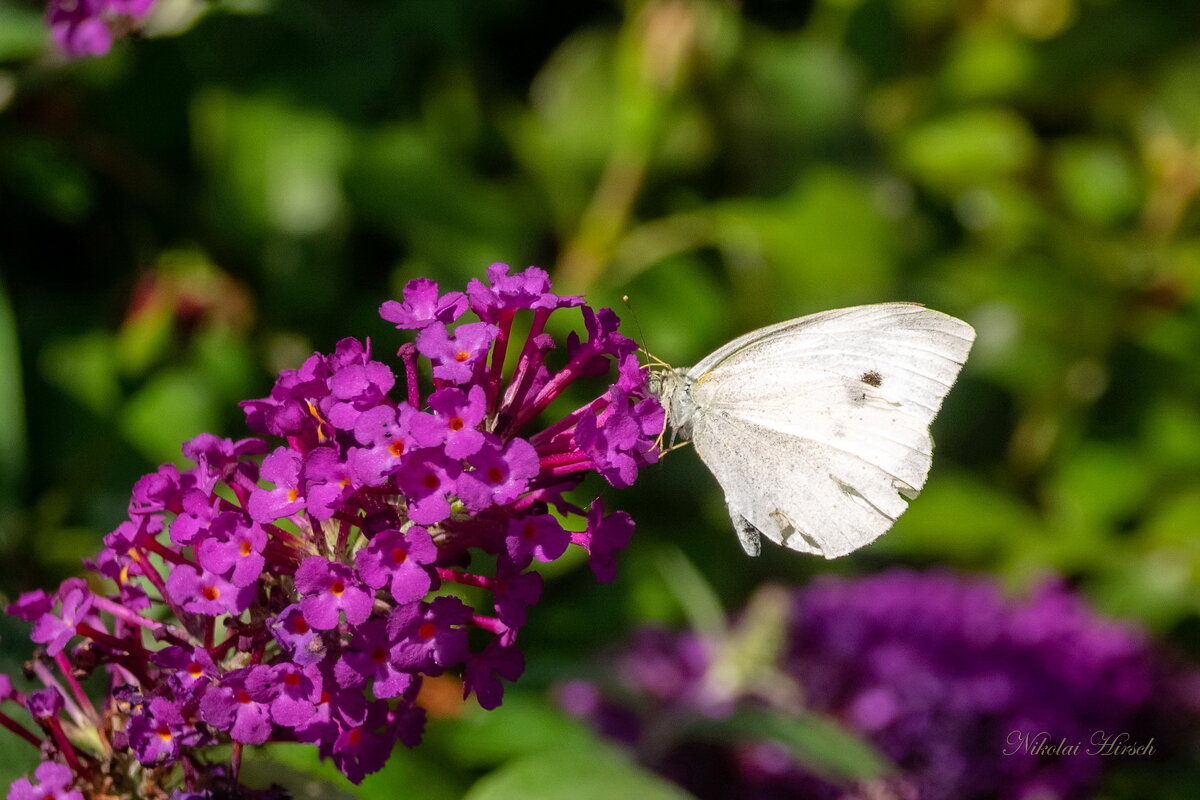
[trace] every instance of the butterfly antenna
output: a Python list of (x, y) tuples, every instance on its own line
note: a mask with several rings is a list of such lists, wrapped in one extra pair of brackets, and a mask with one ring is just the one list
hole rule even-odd
[(649, 361), (640, 366), (644, 369), (660, 367), (669, 369), (670, 365), (655, 356), (646, 349), (645, 344), (645, 335), (640, 325), (640, 321), (632, 305), (631, 298), (627, 295), (623, 295), (622, 300), (629, 311), (638, 333), (638, 337), (641, 343), (638, 349), (638, 351), (646, 356)]

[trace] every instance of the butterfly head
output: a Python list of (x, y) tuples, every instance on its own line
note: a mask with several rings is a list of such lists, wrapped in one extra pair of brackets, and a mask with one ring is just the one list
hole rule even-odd
[(664, 433), (670, 428), (672, 446), (676, 438), (690, 439), (695, 408), (691, 395), (692, 378), (688, 375), (686, 369), (665, 366), (652, 368), (648, 380), (648, 390), (651, 395), (657, 397), (665, 409), (664, 424)]

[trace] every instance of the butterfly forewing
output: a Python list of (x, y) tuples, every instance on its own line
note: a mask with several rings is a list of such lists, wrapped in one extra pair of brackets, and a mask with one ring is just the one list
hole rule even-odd
[(740, 516), (777, 543), (834, 557), (858, 548), (886, 531), (924, 484), (930, 465), (932, 446), (928, 429), (968, 353), (975, 333), (966, 323), (915, 304), (892, 303), (830, 311), (771, 326), (733, 340), (687, 372), (693, 380), (688, 400), (695, 408), (692, 436), (696, 449), (722, 485), (736, 526)]

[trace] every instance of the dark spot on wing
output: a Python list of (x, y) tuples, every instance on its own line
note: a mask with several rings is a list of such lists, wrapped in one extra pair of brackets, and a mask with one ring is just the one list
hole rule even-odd
[(884, 378), (876, 371), (872, 370), (863, 374), (860, 379), (864, 383), (876, 388), (881, 387)]

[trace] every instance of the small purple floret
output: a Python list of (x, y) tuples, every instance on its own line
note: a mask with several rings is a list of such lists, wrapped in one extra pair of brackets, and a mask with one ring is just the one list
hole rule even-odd
[(361, 625), (371, 613), (373, 598), (359, 583), (352, 568), (344, 564), (331, 562), (318, 556), (311, 556), (304, 561), (296, 571), (296, 589), (302, 595), (301, 608), (305, 620), (315, 629), (328, 630), (337, 626), (340, 612), (344, 612), (347, 622), (352, 625)]
[(443, 324), (435, 323), (421, 330), (416, 341), (418, 351), (435, 363), (433, 374), (437, 378), (458, 384), (469, 382), (499, 332), (495, 326), (481, 322), (460, 324), (452, 334)]
[(356, 569), (363, 582), (375, 589), (387, 586), (394, 602), (398, 604), (404, 604), (423, 598), (431, 588), (432, 578), (426, 566), (433, 563), (437, 557), (437, 548), (427, 531), (419, 526), (413, 526), (403, 533), (393, 530), (385, 530), (375, 535), (368, 546), (356, 554)]
[(403, 288), (404, 302), (387, 301), (380, 306), (380, 316), (385, 320), (394, 323), (398, 329), (418, 329), (426, 327), (434, 322), (449, 324), (455, 321), (467, 310), (467, 298), (462, 292), (450, 292), (443, 296), (439, 296), (437, 283), (429, 279), (419, 278), (411, 281)]
[(13, 783), (9, 791), (8, 800), (84, 800), (81, 792), (72, 788), (74, 777), (70, 768), (64, 765), (53, 762), (43, 762), (34, 771), (37, 784), (26, 778), (20, 778)]

